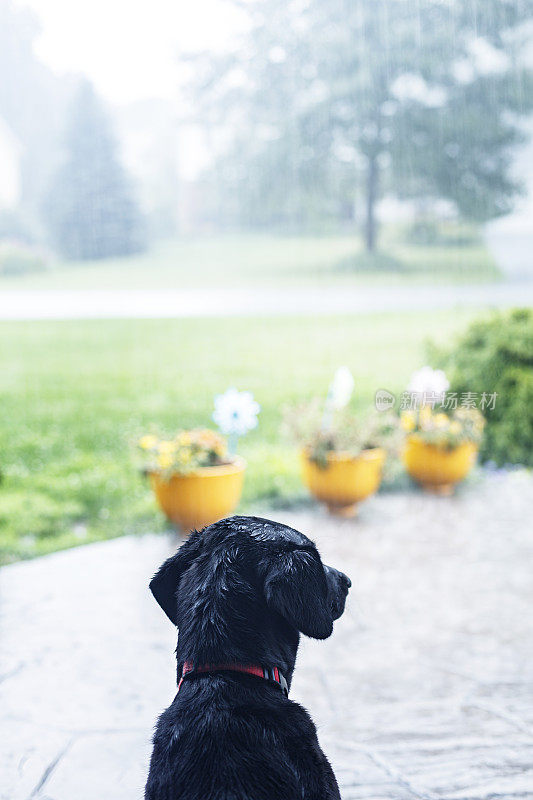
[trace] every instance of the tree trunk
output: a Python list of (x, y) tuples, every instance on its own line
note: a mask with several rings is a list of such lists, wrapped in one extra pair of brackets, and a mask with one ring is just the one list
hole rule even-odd
[(366, 211), (365, 232), (365, 238), (366, 248), (368, 252), (373, 252), (376, 246), (377, 232), (377, 223), (375, 215), (375, 208), (378, 190), (378, 180), (379, 176), (377, 158), (376, 156), (370, 156), (368, 162), (367, 185)]

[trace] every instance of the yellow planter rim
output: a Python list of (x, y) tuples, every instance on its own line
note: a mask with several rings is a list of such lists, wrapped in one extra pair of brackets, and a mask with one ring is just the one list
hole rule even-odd
[[(175, 472), (168, 476), (168, 481), (174, 478), (182, 479), (194, 477), (216, 477), (238, 473), (244, 470), (247, 466), (245, 459), (239, 456), (235, 456), (231, 463), (202, 467), (195, 471), (183, 474)], [(162, 480), (166, 480), (164, 479), (161, 472), (152, 471), (150, 474)]]
[[(385, 453), (384, 449), (380, 447), (364, 449), (357, 455), (355, 456), (347, 451), (332, 451), (327, 453), (326, 456), (328, 462), (346, 462), (369, 461), (380, 460), (384, 457)], [(304, 448), (303, 452), (306, 458), (310, 460), (310, 448)]]
[(473, 441), (469, 440), (464, 441), (452, 448), (443, 447), (432, 443), (425, 442), (419, 433), (410, 433), (407, 437), (407, 441), (411, 441), (428, 449), (440, 453), (448, 454), (456, 452), (465, 447), (479, 449), (479, 445)]

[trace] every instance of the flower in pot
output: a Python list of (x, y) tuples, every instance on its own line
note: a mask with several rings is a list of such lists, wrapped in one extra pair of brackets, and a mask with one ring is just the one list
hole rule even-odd
[(302, 446), (301, 457), (302, 474), (304, 482), (314, 497), (325, 504), (331, 513), (346, 517), (354, 516), (360, 503), (379, 489), (386, 457), (385, 443), (389, 444), (397, 426), (393, 416), (389, 414), (374, 414), (359, 420), (353, 413), (346, 410), (353, 386), (353, 379), (349, 380), (347, 370), (343, 368), (337, 372), (328, 392), (324, 410), (316, 400), (310, 404), (289, 410), (286, 415), (286, 423)]
[(409, 475), (427, 491), (444, 495), (452, 494), (456, 485), (466, 477), (475, 463), (485, 424), (482, 414), (474, 407), (453, 407), (448, 414), (440, 408), (446, 408), (446, 391), (449, 385), (443, 373), (431, 377), (431, 368), (424, 368), (426, 379), (431, 379), (434, 388), (422, 388), (421, 369), (412, 379), (409, 389), (416, 397), (416, 408), (403, 411), (401, 415), (401, 424), (407, 435), (403, 452), (403, 460)]
[[(232, 513), (239, 502), (242, 491), (246, 462), (234, 452), (238, 437), (257, 425), (258, 405), (249, 394), (229, 390), (226, 394), (216, 397), (214, 417), (219, 423), (223, 433), (229, 434), (230, 441), (220, 433), (207, 429), (182, 430), (169, 439), (147, 434), (139, 440), (139, 447), (143, 456), (143, 468), (149, 479), (160, 507), (170, 521), (184, 531), (204, 527)], [(224, 410), (225, 418), (218, 420), (220, 408)]]

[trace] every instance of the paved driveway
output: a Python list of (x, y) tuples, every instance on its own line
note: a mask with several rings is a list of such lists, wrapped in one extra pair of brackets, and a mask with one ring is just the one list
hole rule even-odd
[(224, 317), (290, 314), (327, 314), (399, 311), (521, 306), (533, 304), (533, 280), (489, 284), (426, 286), (372, 286), (352, 288), (326, 287), (293, 289), (289, 288), (157, 290), (25, 290), (0, 292), (0, 320), (126, 318), (143, 318)]
[[(357, 521), (336, 521), (318, 513), (274, 513), (274, 517), (291, 523), (316, 539), (325, 559), (350, 573), (354, 586), (347, 610), (330, 641), (303, 643), (292, 695), (308, 707), (318, 725), (320, 739), (337, 772), (344, 800), (408, 800), (415, 798), (458, 800), (533, 798), (533, 683), (532, 478), (524, 473), (492, 477), (448, 500), (414, 493), (380, 495), (367, 503)], [(146, 590), (150, 575), (177, 544), (170, 536), (117, 539), (2, 569), (1, 584), (0, 789), (1, 800), (131, 800), (142, 797), (154, 720), (175, 692), (173, 652), (175, 633)]]

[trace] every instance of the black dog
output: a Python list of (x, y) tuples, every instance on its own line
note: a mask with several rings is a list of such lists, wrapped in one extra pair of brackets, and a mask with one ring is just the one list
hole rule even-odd
[(265, 519), (241, 516), (223, 520), (192, 534), (187, 542), (163, 564), (149, 585), (157, 601), (179, 631), (177, 650), (178, 692), (171, 706), (159, 717), (144, 800), (340, 800), (339, 789), (331, 767), (318, 742), (315, 727), (306, 711), (288, 697), (301, 633), (321, 640), (331, 635), (334, 620), (342, 615), (351, 580), (341, 572), (323, 565), (315, 545), (298, 531)]

